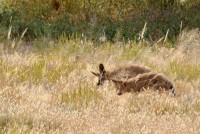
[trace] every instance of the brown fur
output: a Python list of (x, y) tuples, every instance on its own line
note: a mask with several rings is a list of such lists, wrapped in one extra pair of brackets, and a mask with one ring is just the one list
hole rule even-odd
[(145, 73), (150, 72), (150, 69), (148, 67), (139, 65), (134, 65), (122, 66), (118, 68), (111, 71), (106, 71), (103, 64), (100, 64), (99, 67), (99, 73), (91, 72), (99, 78), (97, 85), (103, 85), (103, 84), (105, 80), (109, 80), (113, 78), (121, 79), (123, 78), (125, 79), (135, 77), (139, 74), (141, 74)]
[(149, 72), (151, 73), (146, 73), (139, 75), (138, 76), (127, 80), (128, 81), (122, 80), (117, 80), (113, 79), (111, 80), (115, 83), (116, 89), (116, 91), (118, 95), (122, 95), (123, 93), (130, 92), (138, 92), (142, 90), (144, 88), (153, 87), (155, 89), (160, 89), (171, 90), (174, 95), (175, 95), (175, 90), (174, 92), (173, 84), (167, 79), (165, 75), (156, 73)]

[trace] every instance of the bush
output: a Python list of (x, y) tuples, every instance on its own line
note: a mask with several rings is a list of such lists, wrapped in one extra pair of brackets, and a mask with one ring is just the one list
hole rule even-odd
[[(4, 31), (8, 30), (11, 25), (13, 26), (12, 36), (18, 36), (23, 32), (25, 28), (29, 28), (26, 34), (26, 37), (33, 38), (47, 37), (56, 38), (65, 33), (69, 38), (72, 33), (76, 33), (80, 36), (82, 33), (90, 39), (98, 41), (104, 31), (107, 39), (113, 41), (113, 39), (116, 35), (117, 31), (121, 31), (120, 38), (125, 40), (134, 39), (138, 37), (145, 23), (147, 22), (147, 30), (144, 34), (144, 39), (154, 41), (159, 39), (165, 35), (169, 28), (169, 39), (174, 39), (180, 32), (181, 28), (188, 28), (200, 27), (200, 21), (199, 17), (200, 9), (200, 4), (199, 0), (195, 1), (189, 0), (181, 3), (180, 0), (160, 0), (152, 1), (154, 0), (140, 1), (136, 0), (124, 1), (120, 0), (116, 1), (109, 0), (106, 4), (103, 0), (97, 1), (89, 0), (69, 1), (65, 0), (61, 2), (58, 10), (54, 10), (51, 4), (47, 0), (39, 1), (40, 0), (32, 1), (24, 1), (20, 0), (14, 4), (7, 0), (2, 5), (0, 9), (0, 24), (3, 30)], [(182, 21), (183, 26), (180, 27)]]

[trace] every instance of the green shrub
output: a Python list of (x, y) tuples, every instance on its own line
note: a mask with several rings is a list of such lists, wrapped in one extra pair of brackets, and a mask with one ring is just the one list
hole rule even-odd
[[(14, 26), (12, 32), (13, 38), (19, 35), (27, 28), (26, 38), (38, 38), (42, 37), (57, 38), (64, 33), (69, 39), (74, 32), (80, 37), (82, 33), (90, 39), (98, 41), (104, 31), (108, 41), (113, 41), (113, 39), (116, 35), (117, 31), (121, 31), (121, 39), (130, 40), (138, 38), (139, 35), (145, 23), (147, 22), (147, 30), (144, 35), (144, 39), (156, 41), (165, 35), (167, 30), (169, 29), (169, 39), (174, 39), (180, 32), (180, 28), (188, 28), (200, 27), (200, 20), (198, 16), (200, 12), (199, 1), (195, 1), (189, 0), (181, 3), (180, 0), (158, 0), (154, 1), (152, 0), (140, 1), (136, 0), (124, 1), (121, 0), (117, 1), (110, 1), (106, 2), (102, 0), (96, 1), (93, 0), (89, 1), (85, 0), (73, 1), (69, 1), (65, 0), (60, 4), (60, 8), (56, 12), (52, 7), (51, 3), (47, 0), (39, 1), (40, 0), (32, 1), (24, 1), (20, 0), (14, 4), (10, 1), (6, 0), (0, 9), (0, 25), (4, 32), (8, 30), (10, 26)], [(180, 27), (181, 22), (183, 23), (182, 27)]]

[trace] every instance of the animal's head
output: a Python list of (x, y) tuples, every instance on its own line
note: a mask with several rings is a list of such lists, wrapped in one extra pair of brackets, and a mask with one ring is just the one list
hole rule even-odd
[(115, 85), (117, 95), (122, 95), (123, 93), (130, 92), (130, 89), (127, 88), (127, 82), (122, 80), (111, 79), (112, 81)]
[(99, 73), (96, 73), (91, 71), (94, 75), (98, 77), (98, 83), (97, 84), (98, 86), (103, 85), (104, 81), (107, 80), (108, 80), (107, 72), (106, 71), (103, 64), (99, 64)]
[(171, 93), (175, 96), (176, 95), (175, 90), (173, 85), (168, 79), (163, 76), (157, 76), (159, 77), (155, 77), (149, 82), (154, 85), (158, 85), (158, 86), (167, 90), (171, 92), (173, 92)]

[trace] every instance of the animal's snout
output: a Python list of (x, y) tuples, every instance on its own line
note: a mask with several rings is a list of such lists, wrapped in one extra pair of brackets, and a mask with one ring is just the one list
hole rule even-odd
[(97, 86), (103, 85), (103, 82), (99, 80), (97, 84)]
[(116, 91), (117, 95), (122, 95), (122, 92), (119, 90)]
[(102, 85), (98, 82), (97, 85), (98, 86)]

